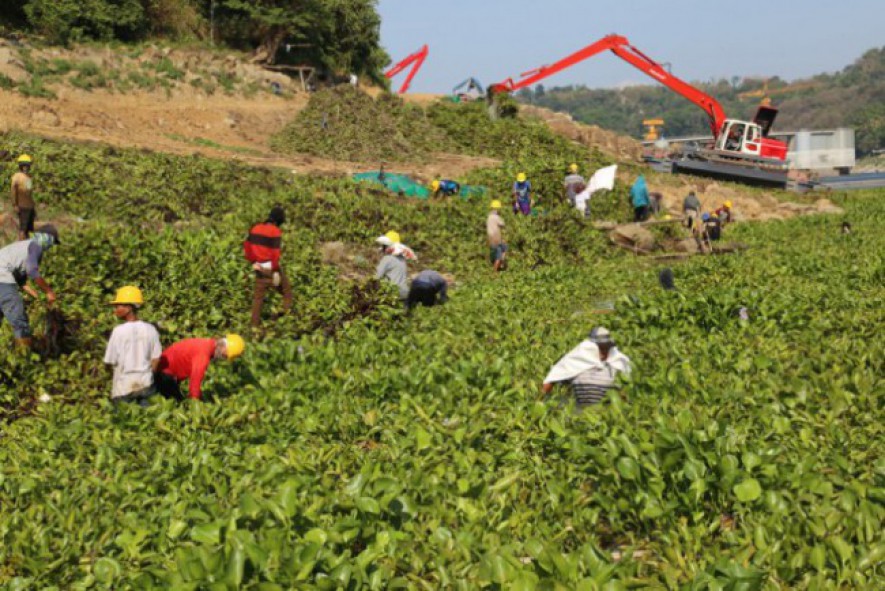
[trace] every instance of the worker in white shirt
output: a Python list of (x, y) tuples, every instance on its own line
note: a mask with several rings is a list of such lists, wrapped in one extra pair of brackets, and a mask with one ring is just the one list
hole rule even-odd
[(112, 331), (103, 361), (114, 368), (114, 373), (111, 397), (112, 402), (135, 402), (143, 406), (147, 404), (147, 399), (155, 393), (154, 382), (154, 373), (158, 369), (162, 350), (158, 332), (154, 326), (139, 319), (138, 310), (144, 303), (143, 294), (139, 288), (132, 286), (125, 286), (118, 290), (114, 299), (110, 304), (114, 307), (114, 315), (123, 322)]

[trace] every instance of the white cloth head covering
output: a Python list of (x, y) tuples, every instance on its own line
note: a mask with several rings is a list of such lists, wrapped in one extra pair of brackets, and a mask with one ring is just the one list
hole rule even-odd
[(589, 340), (585, 340), (559, 360), (550, 370), (543, 383), (551, 383), (567, 381), (571, 380), (587, 370), (607, 364), (616, 371), (629, 374), (631, 369), (630, 359), (615, 347), (610, 348), (606, 361), (601, 361), (598, 346)]

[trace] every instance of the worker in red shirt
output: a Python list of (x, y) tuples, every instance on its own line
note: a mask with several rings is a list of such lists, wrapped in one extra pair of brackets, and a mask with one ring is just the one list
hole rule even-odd
[(266, 295), (269, 290), (279, 291), (283, 299), (282, 306), (284, 314), (291, 309), (293, 298), (291, 285), (280, 265), (282, 232), (280, 228), (285, 222), (285, 213), (282, 207), (276, 206), (271, 211), (266, 222), (257, 224), (251, 228), (248, 236), (243, 244), (246, 259), (250, 262), (255, 273), (255, 284), (251, 314), (251, 323), (254, 328), (261, 325), (261, 313)]
[(167, 348), (161, 355), (155, 381), (157, 391), (165, 397), (181, 400), (180, 381), (189, 380), (189, 398), (199, 400), (202, 395), (201, 387), (203, 379), (211, 361), (225, 359), (231, 361), (242, 355), (245, 348), (245, 342), (238, 334), (228, 334), (225, 338), (211, 339), (186, 339), (178, 342)]

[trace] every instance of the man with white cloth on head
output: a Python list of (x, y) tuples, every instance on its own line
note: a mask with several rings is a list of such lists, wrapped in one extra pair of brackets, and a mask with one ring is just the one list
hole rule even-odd
[(601, 190), (613, 190), (617, 171), (617, 165), (612, 165), (598, 170), (593, 175), (590, 180), (582, 191), (575, 195), (574, 205), (586, 218), (590, 218), (590, 201), (594, 193)]
[(606, 396), (607, 392), (615, 387), (618, 373), (630, 374), (631, 363), (629, 358), (617, 349), (608, 330), (602, 327), (596, 327), (591, 332), (588, 338), (559, 360), (552, 368), (544, 380), (542, 391), (546, 394), (550, 393), (555, 383), (569, 383), (575, 396), (576, 409), (581, 410), (585, 407), (599, 402)]

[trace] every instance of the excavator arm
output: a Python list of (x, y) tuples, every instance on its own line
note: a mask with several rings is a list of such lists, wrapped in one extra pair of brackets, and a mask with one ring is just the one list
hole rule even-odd
[(700, 107), (708, 116), (711, 129), (714, 137), (718, 137), (726, 117), (723, 109), (716, 99), (669, 73), (666, 69), (636, 48), (632, 46), (627, 38), (617, 35), (610, 35), (552, 64), (521, 74), (520, 79), (515, 81), (511, 78), (490, 87), (491, 93), (512, 92), (532, 85), (607, 50)]
[(410, 66), (413, 66), (406, 79), (398, 91), (399, 94), (405, 94), (408, 90), (413, 79), (421, 68), (429, 53), (429, 47), (425, 44), (421, 49), (401, 61), (385, 72), (385, 76), (390, 80)]

